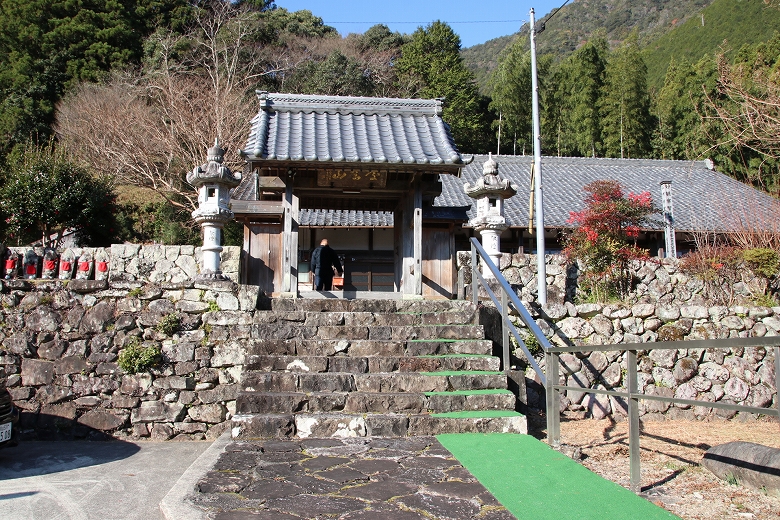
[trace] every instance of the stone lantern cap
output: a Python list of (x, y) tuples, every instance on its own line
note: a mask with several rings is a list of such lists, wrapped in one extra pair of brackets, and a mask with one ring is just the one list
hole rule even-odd
[(513, 186), (508, 179), (501, 179), (498, 174), (498, 164), (492, 158), (492, 154), (490, 154), (488, 159), (483, 166), (483, 176), (476, 181), (473, 185), (466, 183), (464, 187), (466, 194), (473, 198), (494, 197), (499, 197), (505, 199), (512, 197), (517, 193), (517, 188)]
[(207, 184), (219, 184), (228, 187), (235, 187), (239, 185), (241, 180), (241, 173), (234, 174), (230, 169), (222, 164), (224, 155), (226, 151), (219, 145), (218, 139), (215, 139), (214, 146), (208, 149), (208, 160), (207, 164), (196, 167), (187, 174), (187, 181), (197, 188), (202, 185)]

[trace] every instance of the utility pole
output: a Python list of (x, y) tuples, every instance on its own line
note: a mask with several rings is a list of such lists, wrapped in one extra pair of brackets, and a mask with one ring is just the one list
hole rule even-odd
[(536, 48), (535, 37), (536, 33), (534, 9), (530, 8), (530, 35), (531, 57), (532, 89), (532, 110), (534, 154), (534, 165), (533, 169), (534, 179), (534, 190), (536, 221), (535, 227), (537, 248), (537, 271), (538, 293), (537, 300), (540, 305), (546, 305), (547, 301), (545, 249), (543, 203), (540, 126), (536, 55)]

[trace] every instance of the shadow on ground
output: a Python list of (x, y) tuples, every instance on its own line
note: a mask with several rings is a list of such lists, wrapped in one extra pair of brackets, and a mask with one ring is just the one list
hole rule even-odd
[[(38, 430), (33, 433), (22, 430), (18, 446), (10, 447), (0, 450), (0, 481), (18, 478), (58, 473), (89, 466), (99, 465), (131, 457), (141, 449), (135, 444), (115, 439), (105, 433), (82, 425), (67, 431), (59, 431), (55, 428)], [(37, 417), (38, 423), (53, 425), (62, 420), (60, 417), (47, 416), (41, 414)], [(13, 497), (0, 494), (0, 500)], [(53, 442), (58, 447), (52, 451)]]

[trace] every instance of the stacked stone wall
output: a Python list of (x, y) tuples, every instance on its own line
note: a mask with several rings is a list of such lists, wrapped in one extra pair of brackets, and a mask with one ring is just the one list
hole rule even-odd
[[(575, 304), (578, 271), (567, 266), (563, 256), (547, 257), (548, 304), (541, 308), (536, 304), (536, 256), (503, 254), (499, 268), (529, 309), (547, 338), (554, 344), (579, 346), (673, 341), (777, 336), (780, 332), (780, 307), (751, 306), (750, 301), (765, 285), (759, 277), (745, 270), (740, 282), (731, 288), (729, 298), (742, 303), (716, 306), (705, 298), (702, 281), (679, 270), (679, 261), (675, 259), (651, 260), (633, 263), (632, 272), (637, 283), (626, 301), (607, 304)], [(778, 407), (773, 347), (736, 347), (728, 349), (694, 348), (693, 343), (689, 349), (640, 351), (638, 357), (640, 391), (650, 395), (730, 403), (756, 407)], [(610, 389), (626, 388), (626, 355), (621, 352), (590, 352), (585, 349), (582, 353), (561, 355), (561, 383), (568, 386)], [(611, 396), (569, 391), (561, 398), (562, 411), (573, 417), (602, 417), (627, 415), (626, 402)], [(695, 407), (642, 399), (639, 411), (647, 418), (663, 416), (702, 419), (714, 416), (733, 417), (736, 413), (705, 406)], [(535, 371), (527, 369), (529, 406), (543, 409), (544, 401)], [(494, 340), (500, 338), (500, 327), (495, 313), (487, 312), (493, 325), (487, 328)], [(470, 255), (460, 253), (459, 260), (468, 281), (470, 274)], [(528, 364), (523, 351), (517, 348), (513, 352), (520, 369)], [(530, 333), (516, 316), (514, 321), (521, 333), (528, 337)], [(544, 356), (537, 350), (535, 359), (544, 369)]]
[[(213, 437), (224, 431), (234, 410), (240, 375), (255, 316), (258, 297), (257, 288), (226, 283), (205, 286), (189, 283), (163, 289), (158, 285), (137, 283), (130, 289), (125, 282), (104, 288), (90, 280), (52, 281), (13, 281), (2, 282), (0, 321), (0, 364), (6, 373), (6, 385), (18, 407), (22, 410), (21, 429), (23, 437), (49, 438), (53, 436), (76, 437), (113, 436), (123, 438), (151, 437), (156, 439)], [(127, 373), (119, 366), (119, 352), (130, 344), (160, 348), (161, 364), (137, 374)], [(164, 332), (159, 324), (173, 314), (179, 316), (180, 325), (175, 330)]]

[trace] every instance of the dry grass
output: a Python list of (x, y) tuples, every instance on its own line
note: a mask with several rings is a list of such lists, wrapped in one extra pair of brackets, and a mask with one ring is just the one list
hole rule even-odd
[[(686, 520), (714, 520), (739, 518), (759, 520), (780, 519), (780, 499), (739, 485), (732, 485), (717, 478), (700, 464), (705, 451), (713, 446), (739, 440), (780, 448), (780, 426), (776, 420), (766, 420), (746, 422), (720, 420), (708, 422), (669, 421), (642, 423), (641, 446), (641, 474), (642, 494), (651, 501)], [(629, 487), (630, 476), (629, 471), (628, 424), (608, 419), (563, 421), (561, 425), (561, 439), (566, 452), (581, 450), (581, 463), (596, 473), (625, 487)]]

